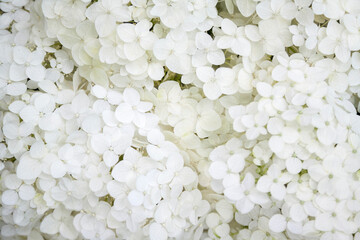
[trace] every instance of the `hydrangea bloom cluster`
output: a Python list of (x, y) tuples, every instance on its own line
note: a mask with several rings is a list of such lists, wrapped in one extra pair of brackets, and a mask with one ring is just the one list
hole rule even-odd
[(357, 0), (67, 0), (0, 0), (0, 238), (6, 240), (83, 240), (136, 240), (140, 239), (161, 240), (268, 240), (272, 239), (317, 240), (360, 240), (360, 40), (360, 4)]

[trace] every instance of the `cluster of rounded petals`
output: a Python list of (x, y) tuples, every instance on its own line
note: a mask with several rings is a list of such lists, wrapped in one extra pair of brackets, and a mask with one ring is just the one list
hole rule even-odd
[(9, 240), (83, 240), (149, 239), (154, 240), (255, 240), (278, 239), (360, 240), (360, 4), (357, 0), (51, 0), (1, 0), (0, 8), (0, 239)]

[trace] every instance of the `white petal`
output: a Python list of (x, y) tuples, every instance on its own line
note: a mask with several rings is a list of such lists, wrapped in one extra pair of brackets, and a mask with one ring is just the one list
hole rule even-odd
[(15, 139), (17, 138), (19, 133), (18, 132), (18, 128), (17, 124), (7, 123), (9, 124), (5, 124), (2, 129), (5, 136), (6, 137), (10, 139)]
[(124, 91), (123, 95), (124, 101), (132, 106), (135, 106), (139, 104), (140, 102), (140, 96), (137, 90), (136, 90), (132, 88), (126, 88)]
[(184, 161), (181, 155), (177, 153), (175, 153), (170, 155), (166, 163), (166, 165), (167, 169), (173, 172), (175, 172), (179, 171), (183, 168), (184, 162)]
[(324, 231), (331, 231), (333, 228), (333, 224), (331, 224), (331, 218), (330, 214), (326, 214), (326, 213), (324, 214), (319, 214), (315, 219), (315, 227), (317, 230)]
[(157, 161), (159, 161), (163, 159), (165, 155), (164, 154), (163, 150), (160, 148), (156, 146), (152, 145), (148, 144), (150, 145), (147, 145), (146, 149), (150, 157)]
[(173, 45), (169, 40), (163, 39), (161, 39), (155, 42), (153, 52), (155, 56), (158, 60), (166, 60), (166, 59), (170, 54), (170, 53), (174, 46)]
[(302, 164), (301, 160), (300, 160), (297, 158), (291, 157), (286, 160), (286, 169), (292, 174), (298, 174), (302, 169)]
[(336, 45), (337, 47), (337, 42), (329, 37), (326, 37), (320, 41), (318, 47), (319, 51), (324, 54), (327, 55), (333, 54), (335, 51)]
[(317, 136), (320, 142), (323, 144), (328, 146), (334, 143), (337, 135), (335, 129), (331, 127), (325, 127), (317, 130)]
[(166, 170), (162, 172), (158, 175), (157, 183), (158, 182), (160, 184), (166, 184), (170, 182), (173, 178), (174, 177), (174, 173), (171, 171)]
[(289, 144), (293, 144), (298, 141), (299, 136), (299, 132), (295, 129), (291, 127), (284, 127), (282, 131), (282, 138), (284, 142)]
[(193, 184), (195, 180), (196, 182), (197, 177), (196, 173), (190, 168), (188, 167), (184, 167), (179, 173), (178, 171), (178, 176), (175, 177), (176, 181), (174, 184), (180, 184), (185, 186), (191, 184)]
[(227, 49), (233, 46), (233, 42), (236, 40), (232, 37), (228, 36), (222, 36), (218, 39), (217, 43), (217, 47), (221, 49)]
[(251, 45), (249, 41), (245, 38), (241, 37), (238, 37), (233, 43), (231, 47), (231, 48), (234, 52), (235, 53), (240, 55), (241, 56), (250, 56), (251, 50)]
[(223, 20), (221, 24), (221, 28), (224, 33), (228, 35), (234, 35), (236, 32), (237, 27), (235, 23), (230, 20), (226, 18), (224, 19)]
[(164, 69), (162, 64), (158, 63), (150, 63), (148, 67), (148, 74), (151, 79), (156, 80), (161, 80), (164, 75)]
[(34, 186), (23, 184), (19, 189), (19, 196), (21, 199), (25, 201), (29, 201), (33, 199), (34, 198), (36, 193), (34, 188), (32, 187)]
[(96, 134), (98, 135), (94, 135), (91, 139), (91, 146), (94, 151), (99, 154), (103, 154), (109, 147), (109, 145), (108, 141), (104, 135), (102, 134)]
[(103, 156), (103, 159), (106, 165), (106, 166), (111, 167), (115, 165), (118, 161), (119, 160), (119, 156), (112, 151), (106, 151)]
[(154, 215), (154, 220), (158, 223), (164, 223), (170, 218), (172, 213), (167, 205), (168, 204), (160, 204), (156, 210), (156, 211)]
[(225, 189), (224, 194), (226, 197), (233, 201), (237, 201), (243, 198), (244, 196), (244, 194), (242, 189), (239, 184), (236, 186), (230, 187)]
[(275, 153), (280, 153), (283, 149), (284, 147), (284, 143), (281, 137), (277, 136), (272, 136), (269, 140), (269, 146), (271, 150)]
[(18, 167), (17, 165), (16, 173), (19, 178), (19, 179), (26, 180), (33, 180), (37, 178), (41, 173), (42, 172), (42, 168), (38, 161), (35, 160), (29, 157), (22, 157), (20, 160)]
[(123, 123), (129, 123), (133, 121), (135, 115), (134, 112), (129, 104), (125, 103), (122, 103), (117, 107), (115, 112), (115, 116), (117, 120)]
[(164, 240), (168, 239), (168, 234), (164, 227), (158, 223), (152, 223), (149, 228), (149, 232), (150, 240)]
[(203, 89), (205, 96), (211, 100), (215, 100), (221, 96), (222, 94), (220, 87), (217, 83), (213, 82), (208, 82), (204, 84)]
[(42, 94), (37, 96), (34, 102), (34, 106), (35, 106), (37, 110), (43, 113), (48, 113), (52, 112), (55, 108), (55, 103), (54, 99), (51, 95), (47, 94)]
[(233, 83), (234, 81), (235, 75), (234, 71), (230, 68), (221, 67), (217, 69), (215, 73), (215, 77), (220, 86), (227, 86)]
[(219, 215), (215, 213), (209, 213), (206, 218), (206, 224), (207, 224), (209, 228), (213, 228), (217, 226), (218, 224), (219, 226), (220, 219)]
[(96, 192), (100, 191), (101, 189), (102, 191), (103, 184), (102, 180), (100, 178), (94, 177), (96, 178), (92, 178), (89, 183), (89, 187), (91, 191)]
[(290, 209), (290, 216), (294, 221), (299, 222), (300, 222), (306, 219), (307, 217), (307, 215), (304, 210), (304, 206), (303, 208), (300, 204), (294, 204)]
[(220, 65), (224, 63), (225, 61), (225, 57), (224, 52), (219, 49), (219, 50), (208, 52), (207, 56), (206, 54), (207, 59), (211, 64), (216, 65)]
[(166, 60), (166, 66), (173, 72), (181, 74), (186, 74), (190, 72), (191, 68), (191, 57), (187, 54), (171, 54)]
[(126, 182), (128, 174), (131, 172), (132, 166), (128, 161), (122, 161), (117, 164), (116, 164), (111, 173), (114, 179), (120, 182)]
[(100, 37), (105, 37), (112, 33), (115, 30), (116, 26), (116, 20), (112, 15), (104, 14), (99, 16), (98, 16), (95, 21), (95, 27)]
[(6, 91), (7, 89), (7, 94), (11, 96), (17, 96), (21, 95), (25, 93), (27, 89), (26, 85), (23, 83), (13, 83), (8, 85)]
[(133, 61), (137, 59), (144, 55), (145, 51), (138, 43), (134, 42), (132, 43), (126, 43), (124, 46), (124, 51), (125, 55), (128, 60)]
[(288, 72), (288, 76), (290, 79), (291, 80), (295, 82), (303, 82), (304, 80), (304, 74), (302, 70), (301, 70), (293, 69), (295, 70), (291, 70)]
[(144, 56), (137, 59), (126, 64), (125, 67), (127, 72), (133, 75), (139, 75), (143, 74), (147, 71), (148, 67), (148, 63), (147, 58), (145, 58)]
[(44, 80), (40, 82), (39, 81), (38, 85), (41, 89), (47, 93), (49, 93), (55, 95), (57, 94), (58, 90), (56, 86), (53, 81), (48, 80)]
[(200, 49), (204, 49), (209, 48), (213, 40), (209, 34), (202, 32), (198, 32), (195, 37), (195, 41), (196, 47)]
[(21, 64), (25, 64), (28, 60), (30, 53), (31, 53), (29, 49), (23, 46), (15, 46), (13, 49), (13, 58), (16, 63)]
[(272, 76), (274, 80), (278, 81), (282, 81), (286, 80), (287, 76), (287, 71), (285, 67), (281, 65), (277, 65), (273, 70), (272, 72)]
[(267, 98), (271, 96), (272, 94), (272, 86), (269, 84), (265, 82), (259, 82), (258, 84), (257, 82), (256, 88), (259, 94), (260, 95), (264, 97), (268, 97)]
[(90, 104), (90, 100), (88, 96), (83, 92), (78, 93), (73, 99), (71, 103), (72, 111), (75, 113), (82, 113), (88, 110)]
[(30, 149), (30, 156), (33, 158), (41, 159), (46, 153), (46, 148), (43, 142), (42, 141), (38, 141), (33, 143)]
[(92, 134), (100, 132), (102, 125), (100, 117), (94, 114), (93, 114), (86, 117), (81, 124), (82, 129), (86, 132)]
[(55, 219), (54, 219), (53, 215), (47, 215), (41, 222), (40, 227), (40, 231), (43, 233), (50, 234), (54, 234), (58, 233), (61, 222), (60, 222)]
[(101, 86), (108, 86), (109, 81), (106, 73), (102, 68), (96, 67), (94, 68), (93, 68), (90, 74), (90, 78), (92, 82)]
[(260, 177), (257, 183), (256, 189), (257, 188), (260, 192), (264, 192), (265, 193), (270, 191), (270, 188), (272, 184), (272, 180), (267, 176), (266, 175), (261, 177)]
[(127, 196), (129, 203), (133, 206), (139, 206), (143, 203), (144, 199), (144, 195), (140, 192), (136, 190), (132, 190), (128, 195), (128, 198)]
[(17, 100), (19, 101), (14, 101), (9, 105), (9, 109), (11, 112), (19, 114), (19, 113), (26, 105), (26, 103), (22, 101)]
[(118, 91), (109, 90), (107, 94), (108, 102), (113, 105), (117, 105), (121, 102), (123, 98), (121, 93), (117, 92)]
[(206, 131), (214, 131), (220, 128), (221, 126), (221, 119), (219, 115), (214, 111), (213, 110), (209, 110), (203, 113), (202, 112), (200, 119), (198, 120), (201, 127), (203, 129)]
[(270, 1), (263, 1), (265, 2), (260, 2), (256, 7), (256, 11), (259, 17), (264, 20), (271, 18), (273, 14), (270, 4)]
[(295, 105), (300, 106), (304, 105), (306, 103), (307, 95), (302, 93), (298, 93), (291, 99), (291, 103)]
[(287, 227), (288, 231), (293, 233), (296, 234), (302, 234), (303, 228), (302, 223), (298, 222), (296, 222), (290, 221), (289, 223), (288, 221)]
[(254, 208), (255, 204), (247, 198), (244, 198), (240, 200), (241, 201), (236, 202), (236, 207), (242, 214), (246, 214), (248, 213)]
[(346, 47), (342, 45), (335, 47), (335, 54), (336, 56), (341, 62), (346, 63), (350, 58), (350, 50)]
[(98, 98), (105, 98), (107, 93), (106, 89), (104, 87), (97, 85), (93, 86), (91, 89), (91, 93)]
[(224, 178), (226, 174), (228, 169), (227, 165), (223, 162), (219, 161), (212, 162), (209, 168), (209, 174), (210, 174), (212, 178), (216, 179), (220, 179)]
[(196, 74), (199, 79), (200, 80), (205, 83), (211, 80), (215, 76), (215, 72), (214, 72), (213, 68), (205, 66), (206, 67), (198, 67), (196, 70)]
[(239, 154), (233, 154), (228, 160), (228, 166), (231, 171), (231, 172), (238, 173), (242, 171), (244, 169), (245, 165), (245, 161), (243, 157)]
[(228, 202), (229, 201), (223, 200), (221, 200), (217, 202), (215, 207), (218, 214), (222, 217), (224, 222), (230, 222), (233, 218), (234, 212), (233, 205)]
[(256, 2), (255, 2), (251, 0), (236, 0), (236, 4), (241, 14), (245, 17), (249, 17), (255, 12), (256, 8)]
[(17, 192), (14, 190), (5, 190), (2, 194), (1, 198), (1, 202), (5, 205), (16, 205), (19, 197), (18, 196)]
[(269, 229), (274, 232), (277, 233), (279, 233), (285, 231), (286, 227), (287, 224), (286, 219), (283, 215), (279, 214), (276, 214), (272, 216), (269, 221)]
[(285, 189), (284, 185), (277, 183), (273, 183), (270, 189), (270, 190), (272, 197), (278, 200), (283, 200), (285, 196), (286, 192), (286, 187)]
[(12, 63), (9, 70), (9, 74), (10, 80), (17, 81), (21, 81), (27, 79), (27, 77), (25, 71), (26, 70), (24, 66), (16, 64), (17, 63)]
[(132, 24), (128, 24), (124, 23), (126, 24), (120, 24), (117, 28), (117, 33), (121, 40), (125, 42), (129, 43), (134, 42), (137, 36), (135, 30), (135, 26)]
[(161, 131), (157, 129), (152, 129), (154, 130), (149, 131), (147, 135), (147, 137), (148, 141), (152, 144), (157, 145), (161, 143), (165, 140), (165, 138)]
[(20, 187), (22, 183), (22, 180), (19, 179), (16, 175), (17, 174), (8, 174), (8, 176), (7, 174), (5, 178), (4, 176), (4, 181), (3, 183), (6, 188), (15, 190), (16, 189)]
[(353, 52), (352, 55), (351, 61), (353, 68), (357, 70), (360, 69), (360, 53), (358, 52)]
[(58, 161), (53, 162), (50, 169), (51, 175), (52, 177), (57, 178), (61, 178), (65, 175), (67, 171), (66, 172), (66, 167), (64, 163), (62, 161), (58, 160)]
[(45, 77), (46, 69), (41, 65), (37, 65), (35, 66), (31, 66), (27, 67), (26, 72), (27, 76), (32, 80), (37, 82), (42, 81)]

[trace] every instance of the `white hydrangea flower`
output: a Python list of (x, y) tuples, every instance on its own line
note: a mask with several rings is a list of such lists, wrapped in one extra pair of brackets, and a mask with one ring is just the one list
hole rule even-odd
[(130, 12), (128, 8), (123, 1), (106, 0), (102, 0), (95, 3), (90, 6), (86, 11), (86, 15), (89, 19), (95, 23), (96, 30), (100, 37), (105, 37), (112, 33), (116, 28), (116, 22), (123, 22), (131, 20)]
[(348, 39), (348, 35), (346, 31), (344, 26), (338, 23), (334, 20), (330, 20), (326, 29), (326, 37), (321, 40), (320, 41), (318, 47), (319, 51), (324, 54), (327, 55), (335, 54), (338, 59), (342, 62), (344, 63), (348, 61), (350, 57), (350, 52)]
[(70, 214), (71, 212), (63, 207), (60, 207), (56, 209), (55, 208), (54, 212), (46, 216), (40, 225), (40, 231), (47, 234), (54, 235), (58, 233), (60, 233), (62, 237), (70, 239), (75, 239), (78, 235), (78, 233), (72, 224), (73, 218)]
[(331, 2), (320, 0), (315, 0), (312, 5), (313, 12), (318, 15), (321, 14), (325, 15), (327, 18), (334, 19), (339, 19), (343, 16), (345, 12), (343, 7), (340, 1), (339, 0), (331, 1)]
[(12, 64), (10, 68), (10, 76), (14, 76), (15, 80), (23, 80), (25, 76), (36, 82), (42, 81), (45, 77), (45, 69), (42, 65), (42, 61), (44, 60), (45, 52), (42, 50), (38, 49), (32, 52), (28, 48), (21, 46), (15, 46), (13, 50), (13, 58), (15, 63)]
[(225, 35), (220, 37), (218, 41), (217, 42), (217, 47), (218, 47), (222, 49), (230, 49), (235, 53), (242, 56), (250, 56), (251, 52), (251, 45), (250, 41), (246, 38), (243, 28), (237, 28), (236, 24), (230, 20), (226, 18), (222, 21), (221, 25), (221, 29), (224, 33)]
[(211, 36), (206, 33), (202, 32), (198, 32), (195, 37), (195, 44), (198, 50), (195, 53), (192, 57), (192, 64), (195, 68), (196, 67), (207, 65), (207, 63), (210, 63), (216, 65), (220, 65), (224, 63), (225, 61), (225, 56), (222, 50), (221, 50), (216, 47), (216, 43), (211, 37)]
[(144, 126), (146, 120), (146, 116), (145, 113), (152, 109), (152, 104), (153, 103), (140, 101), (140, 95), (138, 91), (133, 88), (126, 88), (123, 94), (123, 98), (124, 102), (119, 104), (116, 109), (115, 114), (116, 119), (122, 123), (126, 123), (125, 124), (133, 122), (136, 126), (140, 127)]
[(191, 70), (191, 58), (187, 52), (188, 44), (188, 38), (184, 31), (179, 30), (177, 31), (173, 31), (168, 34), (166, 38), (155, 41), (153, 48), (154, 55), (157, 59), (161, 61), (165, 61), (166, 66), (173, 72), (181, 74), (188, 74)]
[(171, 0), (170, 1), (166, 0), (154, 0), (154, 6), (151, 8), (150, 13), (155, 16), (160, 17), (161, 22), (167, 27), (170, 28), (176, 28), (182, 23), (186, 13), (186, 5), (185, 3), (181, 1)]
[(16, 173), (19, 179), (26, 180), (35, 180), (43, 171), (45, 164), (48, 164), (43, 160), (47, 159), (43, 159), (46, 154), (47, 150), (45, 144), (42, 142), (38, 141), (32, 145), (29, 152), (26, 153), (22, 155), (16, 170)]
[(347, 184), (347, 178), (346, 180), (344, 169), (340, 167), (343, 163), (344, 159), (339, 156), (335, 155), (333, 156), (326, 156), (322, 164), (314, 164), (308, 168), (309, 175), (314, 181), (318, 182), (317, 190), (321, 193), (326, 193), (330, 195), (333, 195), (340, 199), (346, 198), (350, 194), (350, 190)]
[(50, 195), (54, 200), (62, 203), (67, 209), (76, 210), (78, 211), (82, 209), (83, 205), (83, 199), (89, 192), (89, 190), (88, 183), (82, 180), (72, 180), (68, 178), (65, 177), (60, 179), (59, 184), (50, 189)]
[(204, 83), (203, 89), (205, 96), (209, 98), (210, 100), (214, 100), (218, 98), (223, 94), (232, 94), (236, 92), (236, 88), (234, 82), (235, 78), (235, 74), (233, 70), (229, 68), (225, 68), (221, 67), (215, 71), (211, 68), (206, 66), (197, 68), (196, 73), (197, 77)]
[(155, 34), (149, 31), (151, 27), (151, 23), (146, 20), (142, 20), (135, 25), (126, 23), (119, 25), (116, 30), (119, 37), (124, 43), (124, 53), (126, 57), (129, 61), (133, 61), (143, 56), (146, 50), (151, 50), (155, 41), (157, 38)]
[(267, 171), (267, 174), (259, 178), (256, 187), (260, 192), (266, 193), (270, 192), (272, 197), (276, 199), (277, 200), (283, 200), (285, 196), (286, 192), (286, 187), (283, 185), (285, 184), (291, 180), (291, 177), (287, 174), (282, 172), (279, 166), (275, 164), (272, 164)]
[(295, 17), (297, 9), (296, 8), (295, 4), (291, 1), (280, 1), (266, 0), (256, 5), (256, 12), (259, 16), (262, 19), (266, 20), (277, 16), (278, 15), (285, 19), (290, 20)]
[(26, 84), (22, 81), (25, 79), (21, 79), (21, 77), (19, 81), (13, 73), (11, 79), (10, 74), (10, 67), (12, 67), (8, 64), (3, 64), (1, 65), (0, 66), (0, 80), (1, 98), (5, 96), (5, 94), (7, 94), (11, 96), (18, 96), (23, 94), (26, 92), (27, 88)]
[(124, 154), (125, 150), (130, 147), (134, 133), (132, 128), (125, 126), (121, 128), (116, 128), (104, 127), (103, 133), (93, 135), (91, 138), (91, 146), (94, 151), (99, 154), (103, 155), (103, 159), (107, 167), (111, 167), (115, 165), (118, 161), (120, 155)]

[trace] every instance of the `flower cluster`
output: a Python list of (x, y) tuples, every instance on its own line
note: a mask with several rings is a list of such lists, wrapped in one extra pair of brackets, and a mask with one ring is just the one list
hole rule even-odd
[(360, 4), (357, 0), (47, 0), (1, 0), (0, 6), (0, 238), (6, 240), (28, 239), (81, 240), (149, 239), (154, 240), (176, 239), (181, 240), (260, 240), (281, 239), (360, 240), (360, 58)]

